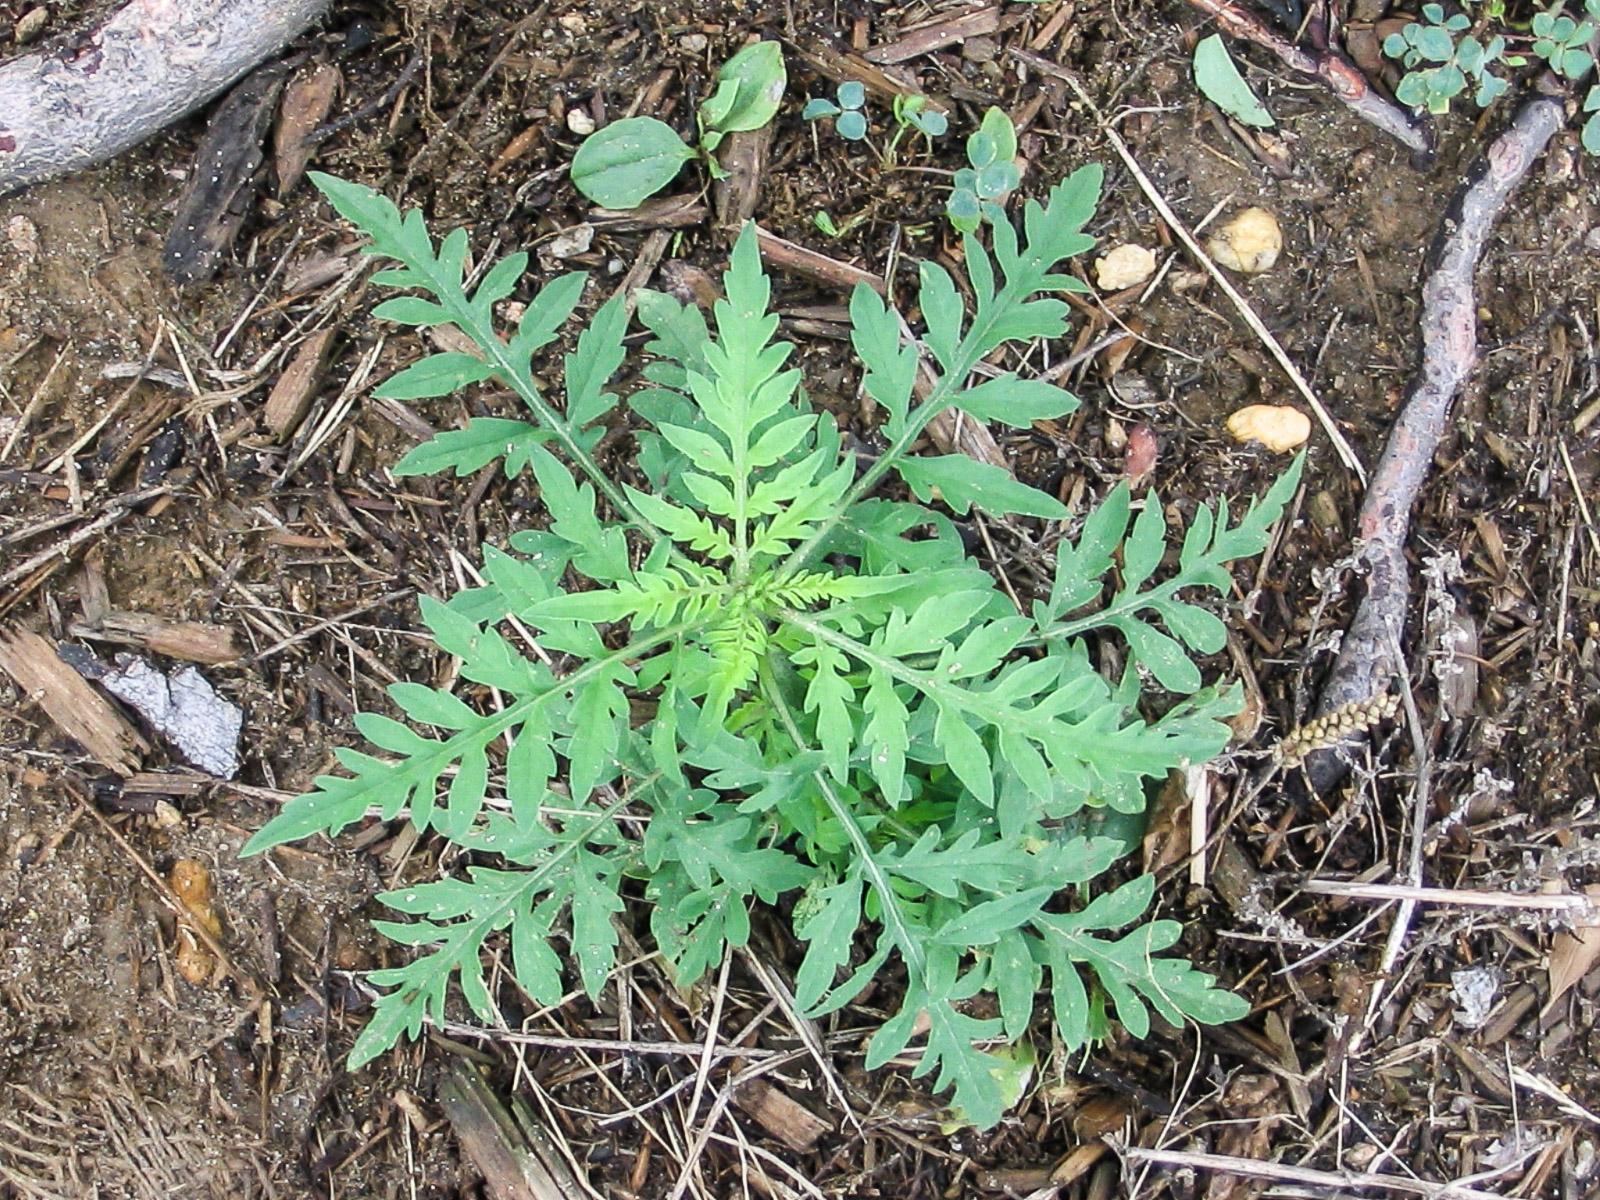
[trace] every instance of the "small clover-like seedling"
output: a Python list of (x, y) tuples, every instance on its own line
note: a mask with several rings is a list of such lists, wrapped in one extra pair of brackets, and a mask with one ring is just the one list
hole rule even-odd
[(868, 121), (864, 111), (866, 92), (864, 85), (851, 79), (840, 84), (836, 92), (836, 102), (823, 98), (815, 98), (808, 101), (802, 112), (803, 120), (810, 121), (831, 118), (835, 123), (835, 129), (839, 136), (848, 141), (863, 141), (868, 133)]
[(836, 221), (831, 213), (824, 209), (813, 214), (813, 225), (828, 238), (838, 239), (844, 237), (866, 220), (866, 213), (859, 213), (846, 217), (842, 222)]
[[(1587, 48), (1596, 31), (1595, 23), (1589, 19), (1577, 20), (1566, 14), (1551, 10), (1535, 14), (1530, 25), (1535, 39), (1531, 47), (1533, 54), (1546, 62), (1553, 72), (1569, 80), (1579, 80), (1594, 67), (1594, 58)], [(1600, 2), (1591, 0), (1589, 11), (1594, 14)]]
[(670, 126), (653, 117), (633, 117), (613, 122), (589, 136), (577, 150), (569, 172), (574, 184), (585, 197), (606, 208), (625, 210), (634, 208), (670, 184), (686, 162), (701, 158), (714, 178), (723, 174), (712, 155), (728, 133), (760, 129), (774, 118), (788, 83), (779, 43), (763, 40), (740, 49), (719, 71), (717, 88), (700, 106), (697, 116), (699, 131), (698, 147), (689, 146)]
[(1472, 35), (1463, 36), (1473, 23), (1464, 13), (1447, 16), (1441, 4), (1429, 3), (1422, 7), (1423, 22), (1412, 22), (1384, 40), (1384, 53), (1400, 61), (1409, 70), (1396, 89), (1396, 97), (1401, 103), (1439, 115), (1447, 113), (1453, 100), (1467, 90), (1469, 82), (1475, 85), (1474, 102), (1484, 108), (1508, 90), (1508, 83), (1489, 69), (1497, 61), (1520, 66), (1520, 60), (1505, 57), (1506, 39), (1496, 34), (1485, 42)]
[(946, 207), (946, 214), (952, 225), (963, 234), (973, 234), (985, 220), (992, 222), (1003, 218), (1002, 200), (1020, 183), (1020, 173), (1014, 161), (1017, 151), (1017, 139), (1014, 126), (1007, 114), (996, 106), (986, 111), (979, 129), (968, 138), (966, 147), (969, 166), (956, 171), (953, 181), (953, 190)]
[[(1533, 36), (1532, 53), (1546, 62), (1553, 72), (1571, 81), (1580, 81), (1594, 69), (1595, 61), (1589, 47), (1600, 24), (1600, 0), (1585, 0), (1583, 18), (1575, 19), (1554, 9), (1536, 14), (1530, 23)], [(1585, 151), (1592, 155), (1600, 155), (1600, 84), (1589, 87), (1580, 110), (1587, 115), (1582, 127), (1581, 141)]]
[(930, 139), (942, 136), (948, 131), (948, 119), (945, 113), (929, 107), (927, 97), (914, 94), (896, 94), (893, 104), (893, 115), (901, 129), (910, 128)]
[(885, 167), (893, 163), (896, 150), (907, 132), (914, 131), (922, 135), (931, 148), (931, 140), (948, 132), (948, 118), (943, 112), (929, 107), (929, 102), (926, 96), (911, 94), (896, 94), (893, 104), (893, 114), (897, 126), (894, 134), (882, 156)]

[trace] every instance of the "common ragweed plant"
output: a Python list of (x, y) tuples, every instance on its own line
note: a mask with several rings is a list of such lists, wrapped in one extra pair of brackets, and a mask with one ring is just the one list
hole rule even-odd
[[(1223, 749), (1237, 690), (1206, 687), (1193, 657), (1223, 648), (1224, 623), (1199, 600), (1230, 588), (1229, 562), (1259, 553), (1295, 484), (1299, 465), (1233, 522), (1226, 502), (1199, 509), (1180, 532), (1155, 496), (1118, 485), (1058, 548), (1052, 587), (1022, 612), (966, 552), (950, 512), (1068, 520), (1056, 499), (969, 457), (912, 454), (929, 421), (946, 410), (1024, 428), (1077, 407), (1067, 391), (1013, 374), (976, 375), (1000, 347), (1064, 335), (1068, 306), (1055, 294), (1084, 288), (1058, 264), (1086, 250), (1102, 174), (1087, 167), (1024, 207), (1021, 232), (997, 220), (991, 249), (969, 234), (963, 245), (973, 312), (942, 267), (923, 264), (919, 300), (932, 383), (918, 396), (919, 346), (903, 338), (903, 321), (871, 288), (857, 288), (849, 308), (866, 391), (882, 410), (885, 451), (867, 463), (844, 449), (833, 417), (809, 405), (777, 323), (751, 229), (738, 238), (712, 320), (658, 292), (637, 294), (638, 317), (649, 332), (642, 386), (623, 401), (609, 387), (625, 360), (626, 308), (615, 298), (596, 311), (567, 355), (559, 401), (537, 385), (531, 366), (575, 311), (585, 282), (577, 273), (547, 282), (504, 338), (494, 312), (524, 277), (527, 255), (509, 255), (464, 289), (465, 232), (434, 242), (421, 218), (362, 186), (319, 175), (317, 185), (393, 266), (374, 280), (411, 293), (383, 302), (374, 315), (411, 326), (455, 325), (477, 352), (431, 354), (389, 379), (379, 395), (437, 397), (490, 378), (525, 402), (527, 420), (477, 418), (416, 448), (396, 472), (473, 472), (498, 459), (510, 476), (530, 470), (549, 519), (482, 551), (486, 585), (420, 607), (436, 644), (460, 660), (460, 689), (396, 683), (389, 694), (406, 722), (367, 712), (356, 723), (380, 754), (339, 751), (345, 774), (322, 777), (248, 842), (247, 854), (373, 817), (405, 818), (462, 848), (460, 874), (386, 893), (380, 900), (403, 917), (377, 926), (416, 957), (370, 977), (384, 992), (350, 1056), (356, 1066), (445, 1015), (452, 981), (481, 1020), (496, 1018), (480, 957), (489, 938), (503, 939), (517, 983), (539, 1004), (559, 1003), (571, 974), (595, 998), (613, 970), (626, 895), (642, 895), (655, 948), (687, 986), (748, 940), (755, 904), (786, 916), (804, 952), (793, 983), (801, 1010), (822, 1018), (892, 974), (899, 1007), (870, 1039), (869, 1068), (907, 1053), (974, 1123), (994, 1125), (1005, 1106), (994, 1047), (1027, 1034), (1042, 990), (1060, 1043), (1072, 1050), (1108, 1033), (1112, 1017), (1143, 1037), (1155, 1012), (1170, 1022), (1235, 1020), (1249, 1007), (1175, 953), (1180, 924), (1151, 918), (1152, 878), (1096, 888), (1127, 843), (1087, 832), (1086, 812), (1142, 810), (1147, 783)], [(626, 420), (638, 439), (636, 483), (613, 480), (594, 455), (606, 427)], [(1120, 640), (1129, 666), (1110, 680), (1094, 668), (1091, 639)]]

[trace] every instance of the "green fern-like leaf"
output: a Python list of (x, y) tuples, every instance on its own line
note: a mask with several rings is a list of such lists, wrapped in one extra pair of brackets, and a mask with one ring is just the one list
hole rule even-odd
[[(1023, 210), (1021, 234), (989, 203), (990, 244), (966, 238), (967, 290), (935, 264), (922, 268), (920, 337), (869, 288), (851, 298), (852, 339), (889, 445), (861, 472), (832, 417), (809, 406), (773, 313), (753, 229), (740, 234), (711, 317), (654, 291), (635, 294), (648, 362), (622, 383), (629, 310), (619, 297), (599, 307), (564, 356), (559, 402), (537, 387), (532, 365), (582, 301), (584, 277), (563, 275), (534, 291), (508, 337), (496, 329), (497, 307), (521, 287), (527, 255), (507, 255), (465, 289), (466, 232), (435, 242), (423, 221), (368, 189), (318, 175), (317, 184), (393, 265), (373, 281), (404, 290), (374, 314), (407, 326), (456, 325), (475, 350), (424, 356), (384, 382), (381, 394), (422, 399), (491, 379), (520, 398), (528, 418), (478, 417), (411, 450), (395, 471), (473, 473), (497, 461), (538, 491), (540, 521), (482, 552), (482, 585), (419, 607), (432, 642), (459, 661), (460, 694), (408, 682), (389, 689), (394, 712), (356, 718), (376, 753), (338, 752), (345, 773), (320, 777), (247, 843), (247, 854), (370, 819), (406, 818), (471, 853), (462, 873), (387, 892), (381, 900), (402, 917), (377, 927), (417, 956), (371, 978), (383, 991), (351, 1057), (357, 1065), (446, 1016), (454, 987), (480, 1021), (496, 1017), (482, 956), (507, 951), (516, 982), (539, 1004), (558, 1003), (573, 979), (593, 998), (606, 986), (632, 897), (642, 896), (656, 948), (682, 985), (700, 978), (751, 938), (753, 907), (794, 905), (797, 1003), (813, 1018), (841, 1010), (895, 964), (904, 994), (868, 1043), (868, 1067), (904, 1060), (981, 1125), (1001, 1120), (1016, 1071), (999, 1047), (1029, 1033), (1042, 991), (1063, 1045), (1076, 1049), (1105, 1034), (1109, 1013), (1141, 1037), (1152, 1019), (1232, 1021), (1248, 1008), (1174, 952), (1180, 926), (1149, 918), (1153, 880), (1095, 887), (1129, 845), (1128, 836), (1074, 836), (1096, 811), (1138, 814), (1149, 782), (1222, 750), (1237, 689), (1207, 687), (1194, 657), (1222, 647), (1226, 626), (1201, 600), (1227, 595), (1231, 562), (1261, 552), (1298, 480), (1299, 463), (1232, 526), (1225, 502), (1199, 509), (1184, 531), (1155, 498), (1115, 488), (1058, 549), (1051, 589), (1024, 612), (967, 553), (955, 519), (975, 509), (1065, 521), (1063, 505), (990, 465), (911, 453), (930, 420), (948, 410), (1021, 428), (1074, 410), (1068, 392), (987, 365), (1010, 344), (1063, 335), (1068, 310), (1058, 294), (1082, 287), (1058, 265), (1086, 249), (1101, 173), (1087, 167)], [(625, 419), (640, 452), (629, 485), (595, 457), (601, 437)], [(1094, 667), (1094, 640), (1120, 639), (1137, 668), (1109, 681)], [(1180, 700), (1154, 716), (1141, 670)], [(873, 495), (894, 471), (916, 500)]]

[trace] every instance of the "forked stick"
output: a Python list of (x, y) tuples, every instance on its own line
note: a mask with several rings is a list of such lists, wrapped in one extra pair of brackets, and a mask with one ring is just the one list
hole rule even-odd
[[(1364, 498), (1358, 520), (1359, 562), (1366, 570), (1366, 588), (1320, 698), (1319, 713), (1326, 714), (1386, 691), (1401, 669), (1394, 648), (1401, 645), (1411, 586), (1405, 550), (1412, 508), (1449, 424), (1454, 398), (1478, 360), (1474, 276), (1491, 231), (1512, 194), (1565, 121), (1565, 95), (1548, 75), (1474, 166), (1453, 201), (1429, 259), (1420, 322), (1421, 360)], [(1347, 771), (1348, 757), (1335, 748), (1314, 753), (1306, 763), (1312, 785), (1320, 792), (1337, 783)]]

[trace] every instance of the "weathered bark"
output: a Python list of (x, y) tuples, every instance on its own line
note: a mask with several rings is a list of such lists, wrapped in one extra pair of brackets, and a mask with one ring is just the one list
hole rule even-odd
[(101, 162), (141, 142), (207, 102), (307, 28), (326, 8), (329, 0), (132, 0), (100, 25), (40, 51), (0, 65), (0, 195)]

